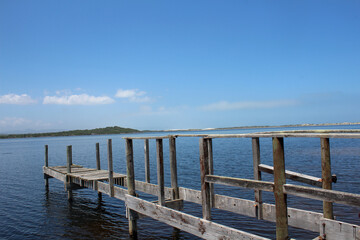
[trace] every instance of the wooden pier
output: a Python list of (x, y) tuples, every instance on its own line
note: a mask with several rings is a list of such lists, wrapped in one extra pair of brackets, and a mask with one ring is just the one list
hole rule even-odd
[[(108, 163), (108, 170), (100, 170), (100, 163), (99, 144), (96, 144), (96, 168), (92, 169), (72, 164), (72, 146), (67, 146), (67, 162), (65, 166), (49, 166), (48, 148), (45, 144), (45, 165), (43, 169), (46, 187), (50, 178), (55, 178), (64, 182), (69, 201), (72, 201), (72, 190), (79, 188), (87, 188), (95, 190), (100, 194), (106, 194), (125, 202), (127, 209), (125, 213), (129, 221), (129, 235), (137, 239), (137, 222), (143, 217), (149, 217), (165, 223), (175, 228), (192, 234), (205, 239), (268, 239), (263, 237), (210, 221), (212, 209), (219, 209), (276, 223), (276, 239), (281, 240), (289, 239), (288, 226), (304, 229), (319, 233), (316, 239), (339, 240), (360, 240), (360, 226), (334, 220), (332, 204), (336, 203), (353, 206), (360, 207), (360, 194), (356, 194), (332, 190), (332, 185), (336, 180), (336, 176), (331, 175), (330, 144), (330, 138), (360, 138), (360, 130), (321, 130), (312, 131), (267, 132), (246, 134), (218, 134), (176, 135), (153, 137), (126, 137), (126, 175), (113, 172), (112, 146), (111, 138), (107, 141)], [(254, 179), (248, 179), (214, 175), (212, 141), (216, 138), (248, 138), (252, 143), (254, 175)], [(285, 169), (284, 139), (293, 137), (319, 138), (319, 149), (321, 155), (322, 177), (315, 177), (291, 171)], [(199, 137), (199, 151), (201, 191), (178, 186), (176, 150), (176, 139), (180, 137)], [(323, 213), (287, 207), (287, 195), (291, 195), (323, 201)], [(254, 190), (254, 201), (217, 194), (214, 191), (214, 184), (221, 184)], [(144, 140), (144, 155), (145, 181), (135, 180), (134, 164), (133, 141)], [(273, 167), (261, 163), (259, 138), (272, 138), (273, 148)], [(156, 140), (157, 184), (150, 184), (149, 149), (149, 140)], [(164, 182), (163, 140), (169, 140), (171, 187), (165, 187)], [(202, 206), (203, 217), (201, 218), (182, 212), (184, 201), (193, 202)], [(262, 191), (274, 192), (275, 204), (266, 203), (262, 201)], [(152, 202), (141, 199), (141, 193), (147, 193), (158, 197), (158, 201)], [(261, 172), (269, 173), (274, 175), (274, 181), (261, 181)], [(287, 184), (285, 179), (289, 179), (310, 185), (310, 186)]]

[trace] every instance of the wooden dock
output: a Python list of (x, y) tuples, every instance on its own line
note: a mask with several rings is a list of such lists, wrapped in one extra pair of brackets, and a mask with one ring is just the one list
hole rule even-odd
[[(236, 229), (211, 221), (211, 209), (219, 209), (276, 223), (276, 239), (281, 240), (290, 239), (288, 232), (288, 226), (304, 229), (319, 233), (317, 239), (332, 239), (360, 240), (360, 226), (334, 220), (332, 204), (337, 203), (353, 206), (360, 207), (360, 194), (356, 194), (332, 190), (332, 185), (336, 180), (336, 176), (331, 175), (330, 144), (330, 138), (360, 138), (360, 130), (335, 130), (331, 131), (322, 130), (318, 131), (305, 131), (271, 132), (244, 134), (210, 135), (176, 135), (156, 137), (125, 137), (126, 151), (126, 175), (113, 172), (112, 147), (111, 138), (107, 142), (108, 162), (108, 170), (100, 170), (100, 164), (99, 143), (96, 144), (96, 168), (92, 169), (73, 164), (72, 159), (72, 146), (67, 146), (67, 162), (65, 166), (49, 166), (48, 151), (49, 146), (45, 145), (45, 165), (43, 169), (46, 187), (51, 177), (64, 182), (69, 201), (72, 201), (72, 191), (78, 188), (87, 188), (95, 190), (100, 194), (106, 194), (125, 202), (127, 208), (126, 215), (129, 221), (129, 235), (137, 239), (137, 221), (144, 217), (149, 217), (165, 223), (175, 228), (205, 239), (267, 239), (267, 238)], [(249, 138), (252, 142), (254, 170), (254, 179), (248, 179), (214, 175), (213, 163), (212, 142), (213, 138)], [(285, 170), (284, 139), (290, 137), (320, 138), (320, 142), (322, 177), (315, 177), (291, 171)], [(178, 137), (199, 137), (199, 156), (201, 177), (201, 191), (178, 186), (177, 174), (176, 141)], [(323, 201), (323, 212), (320, 213), (287, 207), (287, 195), (291, 195)], [(219, 184), (251, 189), (254, 189), (254, 201), (216, 194), (214, 190), (213, 184)], [(135, 179), (134, 166), (133, 141), (144, 140), (144, 153), (145, 181), (139, 181)], [(273, 146), (273, 167), (261, 163), (259, 138), (272, 138)], [(157, 163), (157, 184), (150, 184), (149, 157), (149, 142), (152, 138), (156, 141)], [(164, 180), (163, 140), (169, 140), (171, 187), (165, 187)], [(184, 201), (192, 202), (201, 205), (203, 210), (203, 217), (199, 218), (182, 212)], [(275, 204), (266, 203), (262, 201), (262, 191), (274, 192)], [(154, 202), (147, 201), (141, 198), (141, 192), (157, 196), (158, 200)], [(275, 180), (270, 182), (261, 180), (261, 172), (273, 174)], [(310, 185), (310, 187), (285, 183), (287, 178)]]

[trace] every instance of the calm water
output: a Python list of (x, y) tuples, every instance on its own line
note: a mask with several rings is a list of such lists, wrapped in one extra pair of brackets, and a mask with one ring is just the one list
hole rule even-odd
[[(125, 207), (122, 201), (104, 196), (100, 201), (94, 191), (85, 189), (74, 191), (74, 202), (69, 204), (62, 182), (51, 178), (49, 191), (45, 190), (42, 169), (44, 161), (44, 145), (49, 144), (49, 166), (66, 165), (66, 145), (73, 145), (73, 163), (89, 167), (95, 168), (95, 143), (99, 141), (101, 150), (102, 168), (107, 169), (106, 150), (106, 139), (113, 138), (114, 171), (125, 173), (124, 135), (96, 136), (18, 139), (0, 140), (0, 239), (128, 239), (128, 223), (125, 217)], [(249, 178), (253, 178), (251, 139), (213, 139), (215, 175)], [(334, 189), (360, 194), (360, 177), (358, 173), (360, 166), (360, 139), (330, 139), (331, 149), (332, 171), (338, 175), (338, 183), (334, 184)], [(315, 176), (321, 177), (320, 139), (285, 138), (285, 156), (287, 169)], [(199, 153), (198, 138), (177, 138), (178, 178), (180, 186), (200, 189)], [(271, 238), (275, 237), (275, 224), (214, 209), (213, 214), (214, 221), (236, 228)], [(138, 220), (139, 239), (172, 239), (172, 227), (148, 218)], [(360, 208), (350, 207), (335, 204), (334, 209), (337, 219), (351, 223), (360, 224)], [(137, 180), (144, 180), (143, 140), (134, 140), (135, 174)], [(322, 205), (320, 201), (297, 198), (288, 195), (288, 206), (321, 212)], [(215, 188), (216, 193), (249, 199), (253, 200), (253, 191), (221, 186)], [(272, 150), (271, 139), (260, 139), (262, 163), (272, 165)], [(156, 183), (156, 163), (155, 140), (150, 141), (151, 182)], [(318, 234), (290, 227), (290, 236), (299, 239), (313, 239)], [(170, 187), (170, 174), (168, 156), (168, 142), (164, 140), (165, 184)], [(185, 202), (185, 212), (201, 217), (201, 206)], [(232, 130), (230, 131), (217, 131), (208, 133), (245, 133), (265, 130)], [(273, 194), (264, 192), (264, 201), (273, 203)], [(198, 239), (192, 235), (182, 232), (179, 239)], [(263, 180), (271, 180), (273, 176), (263, 173)], [(156, 199), (155, 197), (140, 195), (148, 199)], [(284, 129), (264, 129), (269, 131)], [(360, 128), (360, 126), (353, 126), (350, 128)]]

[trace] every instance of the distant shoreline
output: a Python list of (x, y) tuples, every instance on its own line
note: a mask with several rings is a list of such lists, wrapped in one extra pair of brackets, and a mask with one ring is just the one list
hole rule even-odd
[(311, 124), (295, 124), (279, 125), (271, 126), (267, 125), (261, 126), (252, 126), (230, 127), (216, 128), (194, 129), (180, 129), (158, 130), (140, 130), (129, 128), (124, 128), (116, 126), (112, 127), (101, 128), (80, 130), (63, 131), (55, 132), (35, 133), (17, 134), (0, 134), (0, 139), (22, 138), (45, 137), (51, 137), (74, 136), (82, 136), (97, 135), (120, 134), (142, 133), (165, 132), (177, 132), (200, 131), (206, 131), (227, 130), (250, 129), (280, 128), (297, 127), (310, 127), (333, 126), (343, 126), (360, 125), (360, 122), (351, 123), (349, 122), (342, 123), (333, 123)]

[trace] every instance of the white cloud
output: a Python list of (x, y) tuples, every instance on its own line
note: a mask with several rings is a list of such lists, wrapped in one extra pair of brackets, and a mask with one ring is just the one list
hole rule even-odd
[(148, 96), (144, 96), (146, 95), (146, 92), (142, 91), (140, 91), (137, 89), (127, 89), (129, 90), (118, 89), (117, 93), (116, 93), (115, 97), (119, 98), (123, 98), (127, 99), (132, 102), (140, 102), (142, 103), (151, 101), (151, 100)]
[(18, 95), (16, 94), (6, 94), (8, 95), (4, 95), (0, 96), (0, 104), (15, 104), (22, 105), (33, 104), (37, 102), (36, 100), (32, 99), (29, 95), (25, 94)]
[(293, 100), (281, 100), (277, 101), (252, 101), (232, 102), (222, 101), (201, 107), (202, 110), (211, 111), (217, 111), (234, 110), (247, 109), (276, 108), (281, 107), (292, 106), (298, 104), (298, 102)]
[(70, 105), (93, 105), (106, 104), (110, 104), (114, 102), (115, 101), (111, 98), (107, 96), (101, 96), (97, 97), (95, 96), (91, 96), (87, 94), (80, 94), (80, 95), (60, 96), (45, 96), (43, 102), (43, 104), (49, 104)]

